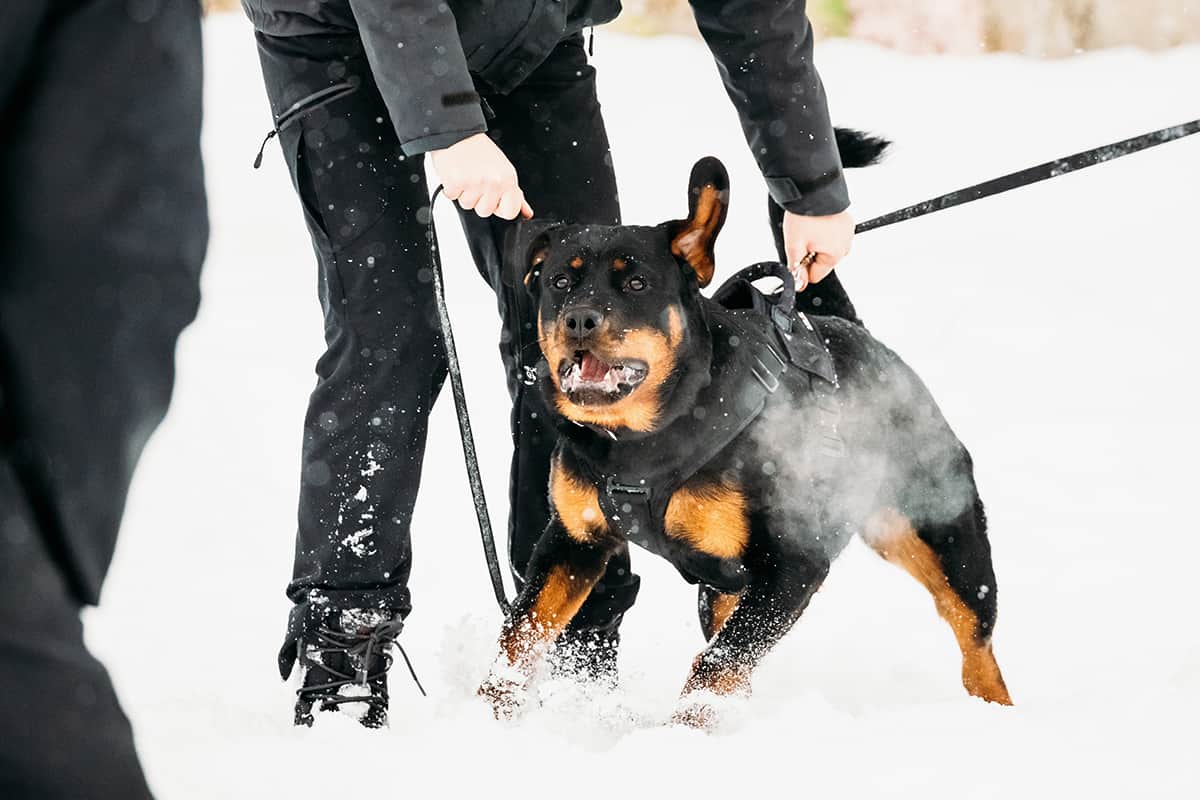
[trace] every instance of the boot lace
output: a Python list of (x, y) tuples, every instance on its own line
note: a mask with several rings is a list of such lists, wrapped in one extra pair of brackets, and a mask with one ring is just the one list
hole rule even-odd
[[(362, 702), (385, 711), (387, 700), (371, 690), (370, 683), (384, 677), (395, 659), (390, 651), (393, 646), (399, 651), (415, 684), (423, 696), (427, 696), (409, 658), (397, 638), (403, 627), (402, 620), (397, 619), (381, 623), (365, 631), (341, 631), (323, 624), (315, 633), (316, 644), (302, 647), (300, 658), (306, 669), (320, 669), (332, 677), (328, 682), (301, 687), (296, 693), (309, 701), (320, 701), (324, 708), (336, 707), (346, 703)], [(346, 654), (348, 663), (356, 668), (354, 672), (346, 672), (329, 665), (324, 656)], [(343, 695), (340, 690), (348, 685), (366, 688), (369, 693), (361, 695)], [(377, 660), (383, 666), (377, 672), (369, 672), (372, 663)]]

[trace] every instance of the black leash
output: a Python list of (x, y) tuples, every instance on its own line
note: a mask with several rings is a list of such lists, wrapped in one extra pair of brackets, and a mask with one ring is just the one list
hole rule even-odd
[(486, 561), (497, 602), (503, 614), (508, 615), (510, 607), (506, 594), (478, 462), (468, 411), (460, 364), (457, 355), (444, 287), (441, 263), (433, 220), (433, 207), (444, 188), (439, 185), (431, 196), (427, 231), (437, 311), (445, 345), (448, 369), (456, 410), (463, 452)]
[(1195, 134), (1200, 133), (1199, 119), (1079, 153), (955, 191), (861, 223), (856, 228), (856, 233), (862, 233), (971, 202), (1100, 164)]

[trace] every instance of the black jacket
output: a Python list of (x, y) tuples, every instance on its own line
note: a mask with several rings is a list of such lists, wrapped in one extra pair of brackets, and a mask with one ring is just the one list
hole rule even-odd
[[(405, 152), (412, 155), (440, 149), (488, 128), (475, 91), (507, 93), (520, 84), (560, 41), (590, 26), (613, 20), (621, 10), (619, 0), (241, 0), (257, 30), (273, 36), (358, 32)], [(775, 200), (790, 211), (813, 216), (844, 211), (849, 202), (821, 81), (812, 61), (813, 39), (803, 0), (691, 0), (697, 23), (716, 60), (722, 78), (741, 119), (745, 135)]]

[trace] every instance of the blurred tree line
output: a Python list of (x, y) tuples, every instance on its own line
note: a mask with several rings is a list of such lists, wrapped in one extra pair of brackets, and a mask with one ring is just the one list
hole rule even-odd
[[(1085, 50), (1119, 46), (1133, 46), (1158, 49), (1200, 40), (1200, 0), (809, 0), (809, 13), (820, 35), (862, 38), (912, 52), (970, 53), (992, 51), (1007, 51), (1047, 57), (1068, 55)], [(645, 33), (695, 31), (685, 0), (624, 0), (625, 11), (617, 24), (625, 29)]]
[[(809, 0), (809, 12), (821, 36), (853, 36), (912, 52), (962, 53), (1005, 51), (1048, 57), (1068, 55), (1087, 50), (1118, 46), (1131, 46), (1158, 49), (1200, 40), (1200, 0)], [(624, 12), (616, 24), (621, 29), (644, 34), (696, 32), (685, 0), (624, 0)], [(203, 0), (211, 10), (233, 10), (239, 7), (239, 0)]]

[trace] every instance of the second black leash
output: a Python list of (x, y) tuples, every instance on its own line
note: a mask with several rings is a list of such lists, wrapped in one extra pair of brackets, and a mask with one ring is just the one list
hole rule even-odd
[(506, 596), (501, 567), (496, 547), (479, 466), (478, 458), (468, 413), (461, 368), (458, 358), (445, 294), (441, 263), (433, 220), (433, 208), (444, 187), (439, 185), (431, 196), (427, 231), (437, 311), (446, 351), (448, 373), (450, 378), (466, 466), (482, 542), (495, 597), (503, 614), (508, 615), (511, 606)]
[(856, 228), (856, 233), (862, 233), (964, 204), (1100, 164), (1192, 135), (1200, 133), (1200, 119), (1198, 119), (1072, 155), (955, 191), (861, 223)]

